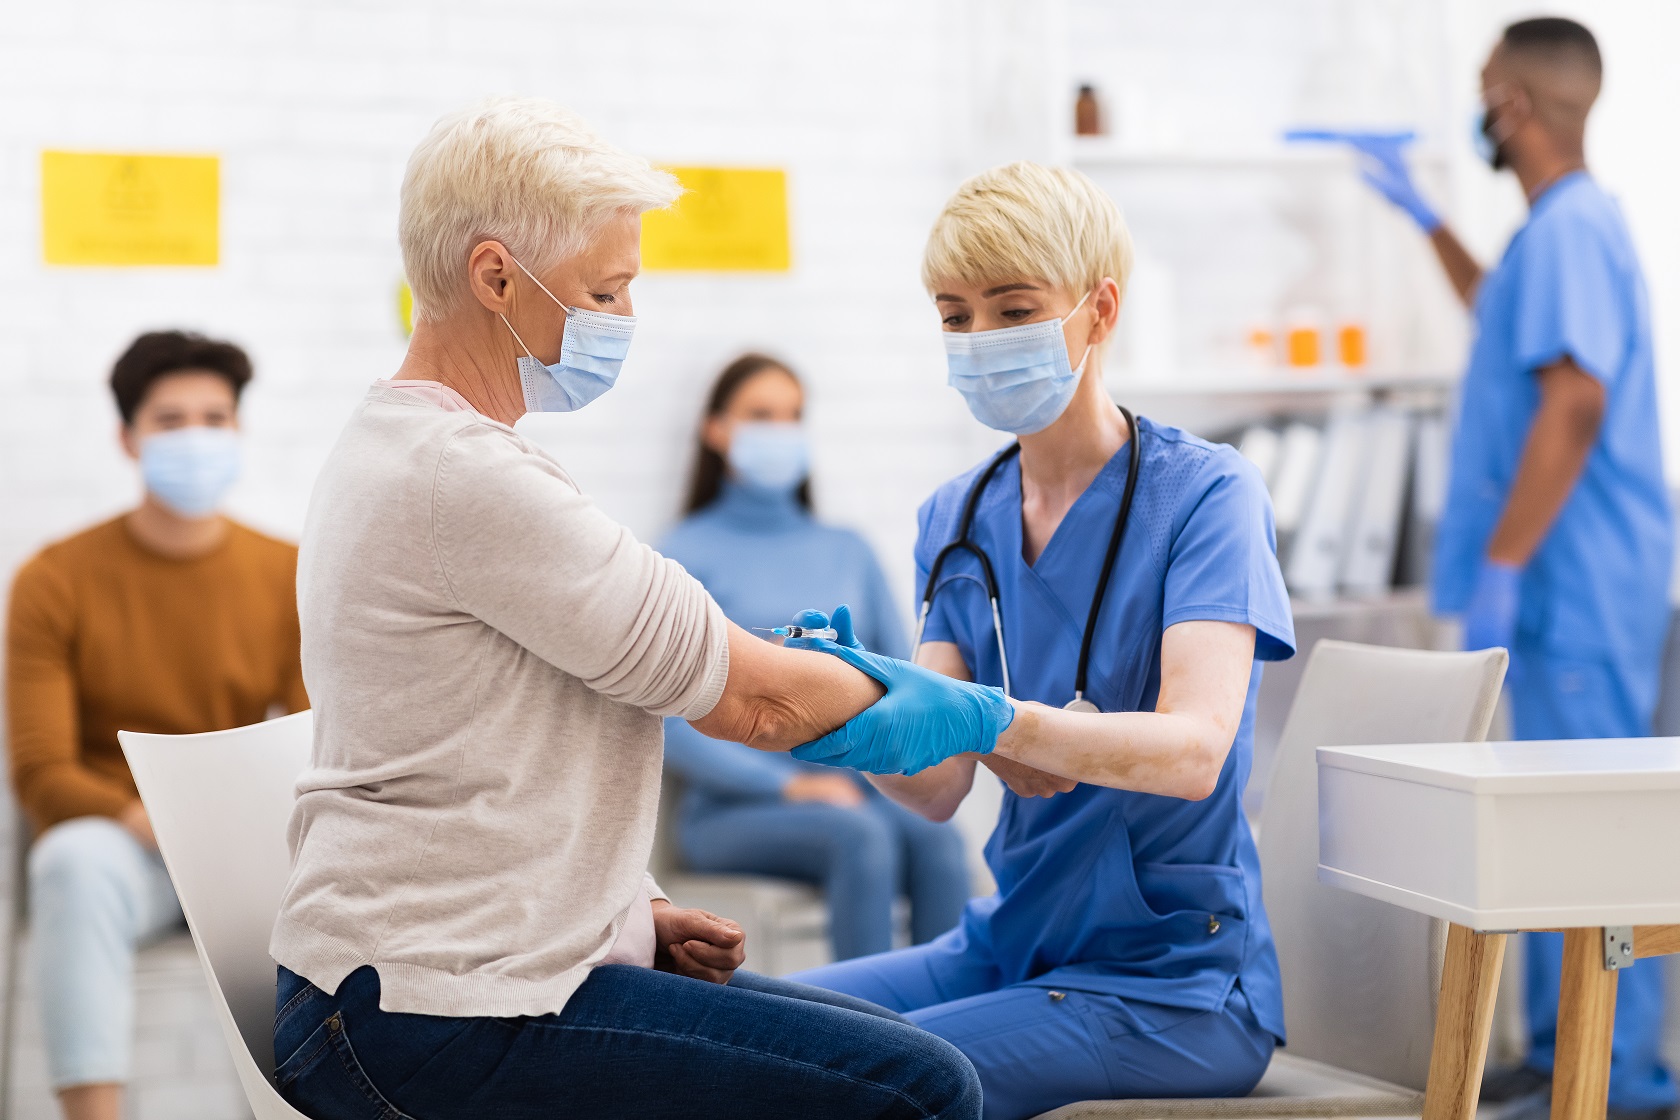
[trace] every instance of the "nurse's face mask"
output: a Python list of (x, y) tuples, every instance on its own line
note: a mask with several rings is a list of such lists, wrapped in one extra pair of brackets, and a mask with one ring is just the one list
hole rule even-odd
[(555, 364), (543, 364), (532, 354), (504, 314), (501, 318), (526, 354), (517, 359), (525, 405), (528, 412), (574, 412), (598, 398), (615, 384), (635, 330), (636, 318), (568, 307), (550, 292), (521, 262), (513, 261), (566, 315), (560, 358)]
[(1492, 169), (1498, 171), (1509, 167), (1502, 145), (1515, 130), (1515, 124), (1508, 119), (1511, 108), (1508, 103), (1503, 110), (1500, 105), (1510, 100), (1504, 86), (1494, 86), (1484, 93), (1485, 105), (1472, 118), (1472, 143), (1476, 152)]
[(943, 336), (948, 362), (948, 384), (959, 390), (974, 417), (992, 429), (1028, 436), (1046, 428), (1062, 414), (1074, 396), (1092, 345), (1088, 344), (1077, 367), (1070, 365), (1063, 328), (1090, 296), (1088, 291), (1065, 317), (1016, 326), (963, 333), (946, 331)]

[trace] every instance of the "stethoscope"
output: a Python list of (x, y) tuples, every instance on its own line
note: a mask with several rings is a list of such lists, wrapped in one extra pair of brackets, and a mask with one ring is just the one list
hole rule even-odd
[[(954, 552), (966, 551), (978, 560), (990, 606), (1000, 661), (1004, 694), (1012, 695), (1009, 667), (1005, 647), (998, 588), (993, 568), (987, 554), (970, 537), (972, 522), (980, 498), (1000, 468), (1021, 451), (1018, 441), (1003, 450), (990, 462), (975, 483), (966, 500), (956, 538), (939, 551), (934, 560), (924, 589), (912, 649), (912, 661), (919, 648), (944, 563)], [(1066, 710), (1095, 713), (1101, 710), (1085, 696), (1090, 655), (1100, 610), (1130, 514), (1141, 463), (1140, 431), (1133, 415), (1121, 405), (1120, 410), (1127, 424), (1130, 444), (1129, 469), (1120, 508), (1109, 539), (1106, 555), (1084, 628), (1076, 672), (1074, 699), (1064, 706)], [(976, 579), (964, 572), (954, 579)]]

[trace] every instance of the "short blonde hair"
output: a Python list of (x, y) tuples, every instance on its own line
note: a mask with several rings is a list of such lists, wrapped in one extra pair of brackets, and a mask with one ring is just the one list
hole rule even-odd
[(954, 280), (976, 285), (999, 281), (1038, 279), (1077, 295), (1090, 291), (1105, 277), (1113, 277), (1123, 298), (1134, 258), (1131, 237), (1117, 204), (1092, 181), (1077, 171), (1020, 161), (987, 170), (965, 181), (943, 208), (930, 233), (924, 254), (921, 279), (931, 295), (940, 281)]
[(485, 240), (499, 240), (531, 271), (539, 273), (580, 250), (605, 221), (622, 212), (640, 213), (670, 205), (682, 191), (674, 177), (603, 141), (575, 114), (553, 102), (537, 98), (498, 97), (442, 117), (410, 156), (401, 190), (399, 236), (404, 266), (419, 313), (433, 316), (449, 312), (466, 294), (466, 263), (473, 246)]

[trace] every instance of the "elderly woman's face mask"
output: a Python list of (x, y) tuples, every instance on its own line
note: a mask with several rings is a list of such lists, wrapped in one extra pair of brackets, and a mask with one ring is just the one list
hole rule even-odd
[(545, 294), (567, 313), (559, 362), (544, 365), (531, 352), (503, 314), (502, 319), (525, 353), (517, 362), (527, 412), (573, 412), (597, 399), (615, 384), (635, 330), (636, 318), (568, 307), (545, 287), (517, 258), (514, 262)]

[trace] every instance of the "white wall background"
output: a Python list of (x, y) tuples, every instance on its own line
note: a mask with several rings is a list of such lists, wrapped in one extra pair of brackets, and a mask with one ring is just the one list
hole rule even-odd
[[(42, 544), (134, 500), (134, 475), (117, 450), (105, 379), (111, 361), (137, 330), (180, 324), (231, 337), (251, 348), (259, 371), (246, 405), (250, 468), (233, 501), (236, 513), (283, 536), (298, 532), (311, 480), (351, 403), (402, 355), (394, 308), (396, 191), (406, 153), (438, 114), (484, 93), (515, 91), (556, 97), (579, 110), (610, 138), (662, 161), (781, 166), (790, 171), (795, 271), (777, 276), (648, 275), (636, 286), (641, 329), (621, 387), (580, 415), (526, 420), (609, 512), (651, 537), (674, 515), (701, 393), (717, 367), (746, 346), (782, 353), (810, 381), (819, 495), (825, 512), (870, 534), (907, 600), (914, 507), (930, 488), (992, 445), (945, 387), (934, 319), (915, 278), (926, 224), (962, 173), (1013, 154), (1046, 155), (1043, 130), (1067, 125), (1072, 97), (1058, 105), (1053, 88), (1097, 72), (1130, 119), (1205, 149), (1271, 137), (1292, 116), (1420, 116), (1430, 145), (1450, 161), (1442, 199), (1472, 242), (1490, 258), (1521, 214), (1513, 183), (1476, 167), (1455, 121), (1468, 118), (1480, 59), (1501, 24), (1530, 10), (1509, 0), (1419, 6), (1390, 0), (1204, 0), (1178, 5), (951, 0), (813, 5), (746, 0), (700, 5), (664, 0), (614, 6), (482, 0), (285, 0), (278, 2), (59, 0), (13, 5), (0, 54), (0, 388), (0, 574)], [(49, 268), (39, 262), (38, 153), (44, 148), (218, 152), (223, 158), (223, 265), (207, 270)], [(1680, 75), (1661, 54), (1680, 14), (1655, 0), (1574, 0), (1604, 41), (1610, 77), (1590, 141), (1595, 167), (1623, 197), (1649, 267), (1664, 356), (1680, 314), (1680, 220), (1666, 196), (1680, 157), (1661, 140), (1663, 106), (1680, 102)], [(1159, 188), (1118, 179), (1111, 188), (1138, 211), (1143, 250), (1223, 262), (1219, 292), (1179, 291), (1182, 324), (1217, 293), (1284, 291), (1301, 261), (1234, 245), (1235, 232), (1198, 220), (1194, 183), (1176, 221), (1159, 207)], [(1463, 329), (1412, 244), (1398, 263), (1423, 310), (1402, 321), (1410, 353), (1452, 355)]]
[[(810, 380), (823, 507), (871, 532), (906, 589), (915, 503), (969, 456), (972, 425), (944, 382), (935, 321), (915, 276), (921, 237), (952, 183), (949, 155), (942, 5), (864, 2), (822, 7), (750, 0), (724, 5), (425, 2), (146, 3), (63, 0), (14, 8), (0, 54), (0, 381), (9, 407), (0, 413), (0, 572), (43, 543), (132, 502), (137, 483), (114, 443), (115, 416), (103, 383), (111, 361), (138, 330), (181, 325), (232, 338), (251, 349), (259, 371), (244, 405), (249, 467), (232, 503), (236, 514), (285, 536), (299, 532), (311, 481), (353, 401), (402, 357), (393, 296), (400, 269), (394, 234), (398, 184), (408, 151), (440, 113), (491, 92), (549, 95), (579, 110), (613, 141), (662, 161), (785, 167), (789, 169), (796, 269), (786, 276), (649, 276), (636, 285), (639, 334), (620, 388), (580, 415), (527, 421), (610, 513), (652, 536), (673, 516), (701, 393), (720, 365), (749, 345), (782, 354)], [(223, 263), (216, 269), (65, 269), (39, 263), (38, 152), (43, 148), (219, 152), (223, 161)]]

